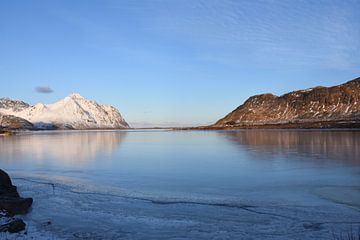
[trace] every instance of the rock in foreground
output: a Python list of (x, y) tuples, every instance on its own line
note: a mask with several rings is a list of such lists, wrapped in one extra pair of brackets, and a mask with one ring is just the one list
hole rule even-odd
[(23, 220), (19, 219), (14, 219), (16, 220), (12, 220), (9, 222), (0, 226), (0, 232), (5, 232), (16, 233), (25, 230), (26, 225)]
[(9, 215), (11, 216), (19, 214), (23, 214), (27, 213), (28, 209), (31, 207), (33, 200), (32, 198), (22, 198), (17, 191), (17, 187), (13, 185), (9, 176), (6, 172), (0, 169), (0, 210), (4, 211)]
[[(16, 186), (13, 185), (9, 176), (6, 172), (0, 169), (0, 211), (5, 213), (6, 216), (11, 217), (15, 215), (27, 213), (33, 202), (33, 198), (21, 198), (17, 190)], [(25, 229), (25, 223), (20, 219), (13, 219), (6, 223), (7, 224), (0, 225), (0, 232), (4, 232), (7, 231), (12, 233), (21, 231)]]

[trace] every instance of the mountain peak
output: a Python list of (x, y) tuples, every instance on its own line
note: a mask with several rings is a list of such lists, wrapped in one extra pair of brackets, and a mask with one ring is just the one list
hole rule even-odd
[(86, 99), (78, 93), (73, 93), (69, 95), (70, 98), (75, 99)]

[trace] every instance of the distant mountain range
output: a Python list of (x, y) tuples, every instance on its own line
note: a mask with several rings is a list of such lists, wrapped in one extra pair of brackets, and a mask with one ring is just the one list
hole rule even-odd
[(280, 96), (276, 96), (272, 94), (264, 94), (253, 96), (248, 99), (240, 106), (212, 125), (204, 128), (234, 129), (235, 128), (335, 128), (339, 127), (360, 128), (360, 77), (341, 85), (330, 87), (318, 87), (291, 92)]
[(4, 98), (0, 98), (0, 126), (4, 129), (27, 129), (31, 130), (42, 129), (102, 129), (125, 128), (129, 128), (129, 126), (117, 109), (109, 105), (101, 105), (94, 101), (85, 99), (85, 98), (78, 94), (73, 94), (53, 104), (47, 104), (39, 103), (33, 106), (21, 101)]
[[(212, 125), (193, 128), (189, 127), (180, 129), (230, 129), (253, 128), (360, 128), (360, 77), (346, 83), (331, 87), (318, 87), (291, 92), (280, 96), (276, 96), (272, 94), (263, 94), (252, 96), (236, 109)], [(53, 104), (45, 104), (39, 103), (33, 106), (21, 101), (4, 98), (0, 98), (0, 130), (27, 129), (31, 130), (48, 129), (110, 129), (129, 128), (128, 124), (117, 109), (109, 105), (101, 105), (94, 101), (86, 99), (78, 94), (73, 94)]]

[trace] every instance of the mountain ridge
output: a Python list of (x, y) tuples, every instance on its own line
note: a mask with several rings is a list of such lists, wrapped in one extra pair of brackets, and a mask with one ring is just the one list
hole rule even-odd
[(320, 86), (301, 90), (294, 91), (277, 96), (270, 93), (254, 95), (250, 97), (241, 105), (212, 125), (208, 126), (210, 128), (259, 128), (263, 127), (267, 128), (284, 126), (286, 128), (316, 128), (339, 127), (343, 126), (352, 127), (359, 127), (360, 121), (360, 78), (356, 78), (343, 84), (330, 87), (324, 87)]
[[(0, 115), (7, 116), (7, 120), (11, 119), (15, 119), (18, 121), (22, 119), (33, 124), (33, 129), (103, 129), (126, 128), (130, 127), (117, 109), (110, 105), (102, 105), (93, 100), (89, 100), (77, 93), (74, 93), (52, 104), (48, 104), (38, 103), (32, 106), (22, 101), (5, 98), (0, 98)], [(30, 126), (27, 124), (26, 129)], [(13, 118), (8, 117), (13, 115)], [(8, 121), (8, 126), (11, 126)]]

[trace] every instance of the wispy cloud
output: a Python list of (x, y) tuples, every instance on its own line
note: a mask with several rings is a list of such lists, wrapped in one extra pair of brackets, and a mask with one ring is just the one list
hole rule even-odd
[[(136, 37), (149, 37), (162, 43), (170, 41), (172, 46), (190, 47), (197, 60), (231, 65), (248, 64), (273, 67), (275, 65), (282, 67), (296, 66), (301, 67), (319, 67), (345, 69), (352, 68), (358, 68), (360, 60), (360, 19), (356, 10), (360, 8), (360, 1), (325, 0), (315, 1), (297, 1), (287, 0), (279, 1), (271, 0), (241, 1), (225, 0), (221, 1), (203, 0), (194, 1), (173, 1), (129, 2), (125, 4), (120, 4), (115, 1), (109, 3), (114, 14), (128, 16), (129, 22), (136, 23)], [(157, 46), (155, 45), (136, 45), (137, 39), (131, 42), (133, 32), (121, 22), (103, 22), (96, 18), (80, 15), (68, 9), (62, 9), (56, 8), (55, 12), (57, 16), (76, 27), (86, 35), (86, 44), (94, 48), (106, 49), (139, 59), (145, 59), (151, 61), (168, 61), (172, 57), (178, 55), (155, 50), (146, 46)]]
[(355, 9), (360, 9), (360, 1), (292, 1), (288, 0), (280, 1), (263, 0), (255, 1), (209, 1), (198, 1), (194, 4), (184, 4), (176, 10), (167, 11), (159, 14), (153, 26), (154, 31), (164, 35), (174, 34), (178, 39), (204, 46), (204, 51), (199, 51), (199, 57), (211, 61), (218, 59), (222, 64), (226, 58), (229, 64), (247, 62), (253, 64), (287, 66), (309, 66), (335, 68), (357, 68), (360, 63), (360, 19)]
[(54, 92), (52, 91), (54, 90), (47, 86), (39, 86), (35, 88), (35, 91), (39, 93), (43, 93), (46, 94)]

